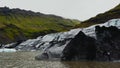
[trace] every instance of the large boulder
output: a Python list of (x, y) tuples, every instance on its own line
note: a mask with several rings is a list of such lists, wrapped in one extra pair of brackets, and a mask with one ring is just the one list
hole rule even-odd
[(75, 60), (73, 61), (84, 60), (94, 60), (96, 56), (96, 52), (95, 39), (85, 35), (81, 30), (75, 37), (75, 38), (71, 40), (69, 44), (67, 45), (63, 51), (63, 54), (61, 59), (64, 61), (68, 61)]

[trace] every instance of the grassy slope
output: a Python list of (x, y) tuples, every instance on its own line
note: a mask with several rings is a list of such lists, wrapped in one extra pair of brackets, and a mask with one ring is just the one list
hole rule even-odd
[(0, 8), (0, 43), (11, 43), (9, 42), (24, 40), (30, 38), (34, 38), (40, 35), (42, 35), (50, 33), (64, 31), (68, 30), (72, 28), (77, 24), (80, 22), (78, 21), (71, 20), (69, 19), (65, 19), (61, 17), (53, 15), (45, 15), (40, 13), (36, 13), (31, 11), (22, 10), (18, 9), (10, 9), (6, 7), (2, 8)]
[(83, 22), (79, 25), (75, 26), (78, 27), (86, 27), (90, 26), (94, 24), (103, 23), (111, 19), (120, 18), (120, 3), (119, 5), (112, 9), (104, 13), (99, 14), (96, 16), (92, 18), (90, 18), (90, 19)]

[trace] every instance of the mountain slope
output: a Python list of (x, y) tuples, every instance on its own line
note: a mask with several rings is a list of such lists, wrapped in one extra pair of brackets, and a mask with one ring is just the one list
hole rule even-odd
[(40, 35), (44, 35), (45, 34), (57, 32), (64, 31), (68, 30), (72, 28), (77, 24), (79, 23), (79, 21), (67, 19), (65, 19), (61, 17), (53, 15), (47, 15), (37, 12), (36, 13), (31, 11), (22, 10), (20, 9), (10, 9), (7, 7), (1, 7), (0, 10), (0, 43), (8, 43), (18, 41), (25, 40), (29, 38), (34, 38)]
[(118, 5), (114, 8), (104, 13), (98, 14), (97, 16), (90, 18), (90, 19), (83, 22), (79, 25), (75, 27), (87, 27), (94, 24), (103, 23), (108, 21), (108, 20), (120, 18), (120, 4)]

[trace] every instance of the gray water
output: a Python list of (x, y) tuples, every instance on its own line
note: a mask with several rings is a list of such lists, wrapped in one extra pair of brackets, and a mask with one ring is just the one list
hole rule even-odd
[(67, 62), (53, 61), (38, 61), (33, 58), (41, 52), (16, 52), (14, 53), (0, 53), (0, 68), (120, 68), (120, 63), (116, 62)]

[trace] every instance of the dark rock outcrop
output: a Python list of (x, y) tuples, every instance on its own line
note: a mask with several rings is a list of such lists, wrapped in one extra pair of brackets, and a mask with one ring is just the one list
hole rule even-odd
[(87, 36), (82, 32), (81, 31), (77, 34), (79, 35), (76, 35), (74, 39), (72, 39), (70, 43), (67, 45), (63, 51), (63, 53), (62, 60), (66, 61), (75, 60), (77, 61), (78, 60), (84, 59), (82, 60), (86, 59), (84, 60), (94, 60), (96, 55), (96, 48), (95, 43), (95, 39)]
[(120, 29), (118, 29), (118, 28), (113, 26), (109, 27), (102, 27), (96, 26), (96, 32), (95, 30), (97, 39), (96, 43), (97, 49), (97, 51), (96, 56), (97, 60), (102, 61), (100, 60), (105, 61), (119, 60), (120, 58)]
[(78, 35), (76, 35), (74, 39), (72, 39), (70, 43), (66, 46), (62, 53), (63, 53), (62, 58), (61, 56), (61, 60), (66, 61), (72, 61), (87, 60), (91, 60), (104, 61), (108, 61), (119, 60), (120, 58), (120, 29), (119, 29), (116, 27), (112, 26), (108, 27), (103, 27), (105, 26), (101, 27), (97, 26), (95, 28), (96, 37), (96, 41), (95, 39), (85, 35), (83, 32), (79, 32)]

